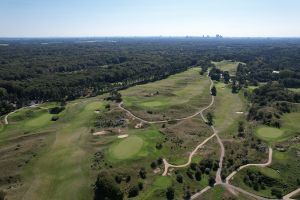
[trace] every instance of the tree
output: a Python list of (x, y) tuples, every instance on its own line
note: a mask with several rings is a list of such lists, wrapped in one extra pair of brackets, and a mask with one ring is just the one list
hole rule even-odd
[(241, 137), (244, 135), (244, 122), (243, 121), (239, 121), (238, 130), (238, 136)]
[(217, 92), (216, 87), (214, 85), (211, 89), (211, 95), (216, 96)]
[(195, 178), (197, 181), (201, 181), (201, 175), (202, 175), (200, 170), (199, 170), (198, 171), (197, 170), (195, 174)]
[(210, 126), (213, 125), (213, 116), (211, 112), (209, 112), (208, 114), (207, 112), (206, 119), (207, 117), (207, 122)]
[(154, 169), (158, 166), (157, 165), (156, 161), (153, 161), (151, 164), (151, 168)]
[(143, 190), (144, 187), (142, 182), (139, 182), (138, 184), (139, 190)]
[(122, 200), (123, 198), (123, 194), (120, 189), (117, 185), (113, 183), (113, 180), (111, 180), (110, 175), (106, 173), (100, 173), (97, 178), (94, 189), (94, 200), (104, 200), (108, 199), (115, 200)]
[(277, 197), (278, 198), (282, 198), (282, 192), (280, 190), (276, 189), (272, 189), (271, 192), (271, 194)]
[(176, 175), (176, 179), (179, 183), (183, 183), (183, 179), (182, 175), (178, 174)]
[(139, 187), (138, 186), (134, 186), (130, 188), (128, 194), (128, 198), (134, 197), (138, 196), (139, 192)]
[(139, 175), (142, 179), (146, 179), (146, 175), (147, 173), (145, 169), (146, 168), (141, 168), (139, 172)]
[(166, 192), (166, 196), (168, 200), (173, 200), (174, 198), (174, 189), (171, 187), (169, 187)]
[(215, 183), (215, 179), (212, 177), (210, 177), (209, 180), (209, 184), (212, 188), (213, 187)]
[(226, 84), (228, 84), (230, 79), (230, 76), (228, 71), (224, 71), (223, 76), (225, 85)]

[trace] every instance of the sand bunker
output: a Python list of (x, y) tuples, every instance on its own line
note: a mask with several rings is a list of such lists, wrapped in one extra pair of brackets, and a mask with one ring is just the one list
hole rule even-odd
[(118, 138), (124, 138), (128, 137), (128, 134), (122, 134), (124, 135), (119, 135)]
[(243, 114), (245, 112), (236, 112), (236, 114)]
[(93, 133), (93, 136), (97, 136), (104, 135), (108, 133), (107, 131), (99, 131), (101, 132), (97, 132)]

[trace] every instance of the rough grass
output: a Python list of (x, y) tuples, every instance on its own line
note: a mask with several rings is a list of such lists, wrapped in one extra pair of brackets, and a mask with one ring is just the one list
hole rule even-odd
[(129, 137), (124, 139), (120, 142), (110, 148), (110, 154), (113, 158), (122, 160), (123, 159), (127, 159), (132, 157), (136, 155), (141, 149), (143, 145), (143, 139), (137, 136), (131, 136)]
[(221, 133), (222, 137), (225, 137), (230, 136), (234, 134), (235, 127), (237, 126), (237, 122), (239, 119), (243, 119), (244, 114), (238, 114), (235, 112), (244, 112), (245, 108), (244, 101), (240, 95), (231, 93), (231, 90), (226, 84), (222, 83), (215, 83), (215, 84), (217, 91), (217, 95), (215, 99), (215, 103), (213, 112), (214, 116), (214, 120), (215, 126)]
[(212, 62), (215, 66), (223, 71), (228, 71), (230, 75), (235, 75), (237, 68), (237, 67), (240, 62), (238, 62), (227, 60), (222, 60), (224, 61), (216, 62)]
[[(125, 90), (121, 91), (125, 107), (129, 109), (137, 115), (147, 119), (164, 119), (164, 117), (171, 118), (175, 118), (184, 117), (190, 115), (209, 103), (209, 86), (210, 82), (206, 76), (200, 76), (199, 72), (200, 68), (193, 68), (184, 72), (171, 76), (166, 79), (142, 85), (135, 86)], [(152, 111), (151, 115), (146, 111)]]
[(298, 111), (299, 112), (295, 112), (284, 114), (282, 118), (281, 117), (282, 122), (282, 126), (280, 129), (276, 128), (268, 127), (264, 126), (260, 126), (256, 129), (256, 133), (255, 133), (257, 137), (264, 140), (268, 142), (275, 142), (284, 141), (290, 138), (295, 135), (299, 135), (300, 125), (299, 120), (300, 122), (300, 112)]
[[(71, 104), (67, 106), (66, 111), (61, 114), (62, 118), (53, 124), (51, 134), (54, 138), (52, 142), (48, 144), (47, 148), (40, 152), (38, 159), (28, 165), (26, 169), (23, 173), (25, 184), (23, 187), (26, 192), (21, 192), (17, 195), (16, 199), (29, 199), (92, 199), (93, 193), (91, 185), (95, 180), (91, 174), (90, 164), (91, 162), (91, 158), (87, 151), (86, 145), (91, 135), (89, 132), (89, 128), (90, 122), (95, 113), (88, 109), (94, 107), (96, 100), (90, 98), (90, 100), (76, 104)], [(17, 124), (21, 124), (25, 122), (21, 121), (14, 125), (12, 125), (10, 129), (18, 127)], [(34, 120), (41, 120), (41, 118), (36, 119), (34, 115)], [(33, 125), (34, 125), (39, 122), (34, 122)]]

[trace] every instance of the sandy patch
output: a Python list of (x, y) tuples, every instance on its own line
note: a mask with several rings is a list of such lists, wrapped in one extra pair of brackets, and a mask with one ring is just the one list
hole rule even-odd
[(101, 132), (97, 132), (93, 133), (93, 136), (97, 136), (104, 135), (108, 133), (107, 131), (99, 131)]
[(118, 138), (121, 138), (119, 139), (124, 138), (128, 137), (128, 134), (122, 134), (124, 135), (119, 135)]
[(99, 114), (101, 112), (97, 110), (93, 112), (97, 113), (95, 114)]
[(161, 172), (161, 169), (160, 168), (156, 168), (153, 172), (156, 174)]
[(237, 114), (243, 114), (245, 112), (239, 112), (241, 111), (237, 112), (235, 113)]
[(137, 129), (142, 128), (143, 124), (142, 122), (135, 125), (136, 130)]

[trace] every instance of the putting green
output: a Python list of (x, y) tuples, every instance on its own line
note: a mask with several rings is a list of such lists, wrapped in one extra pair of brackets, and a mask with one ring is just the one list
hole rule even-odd
[(256, 131), (256, 135), (260, 138), (264, 140), (270, 141), (275, 140), (281, 137), (284, 133), (281, 129), (269, 127), (259, 127)]
[(127, 159), (132, 157), (138, 153), (141, 149), (144, 143), (143, 139), (137, 136), (131, 136), (125, 139), (115, 145), (112, 145), (109, 152), (115, 159), (119, 159), (119, 160), (123, 159)]

